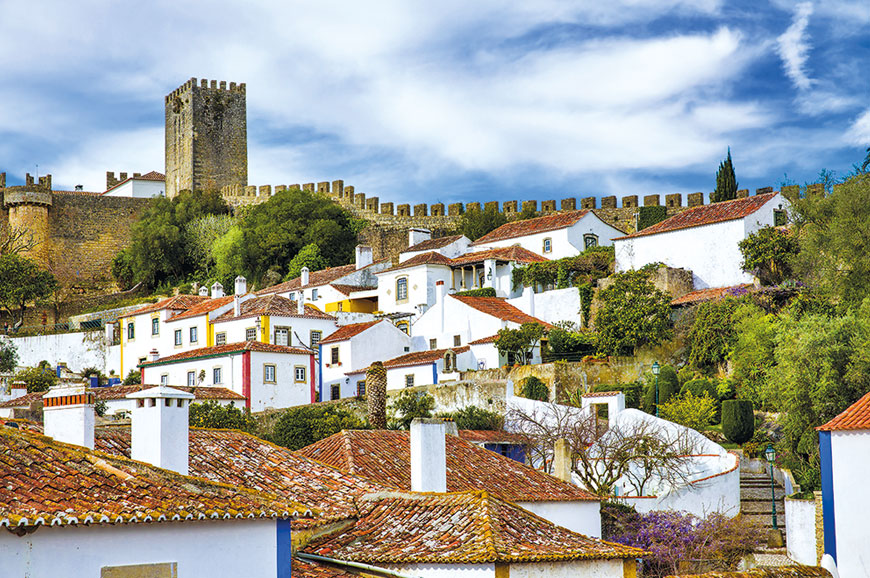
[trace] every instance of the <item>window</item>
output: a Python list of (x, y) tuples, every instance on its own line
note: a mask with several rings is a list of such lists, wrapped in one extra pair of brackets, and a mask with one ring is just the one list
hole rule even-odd
[(152, 335), (159, 335), (159, 318), (154, 317), (156, 318), (152, 318), (151, 323), (151, 327)]
[(145, 357), (140, 357), (138, 360), (138, 365), (141, 365), (146, 362), (147, 358)]
[(256, 341), (257, 337), (257, 332), (256, 328), (247, 328), (245, 334), (245, 340), (248, 341)]
[(365, 396), (366, 392), (366, 384), (365, 380), (361, 380), (357, 382), (357, 397), (361, 397)]
[(289, 328), (285, 327), (276, 327), (274, 333), (274, 340), (275, 344), (279, 345), (286, 346), (290, 345), (290, 340), (289, 338), (290, 332)]
[(133, 340), (135, 337), (135, 327), (133, 322), (129, 322), (127, 325), (127, 336), (128, 340)]
[(339, 302), (338, 305), (338, 311), (343, 311), (343, 302)]
[(597, 235), (593, 234), (584, 234), (584, 246), (586, 249), (598, 246), (598, 239)]
[(169, 377), (168, 374), (161, 374), (160, 379), (160, 384), (163, 386), (167, 386)]
[(196, 376), (195, 371), (191, 371), (187, 372), (187, 385), (191, 387), (195, 386), (196, 384)]
[(335, 364), (339, 363), (339, 347), (334, 345), (331, 349), (331, 364)]
[(453, 339), (453, 345), (457, 347), (460, 346), (461, 346), (461, 336), (459, 335), (455, 335)]
[(318, 298), (318, 288), (317, 290), (316, 288), (312, 290), (311, 299), (312, 300), (317, 300)]
[(174, 331), (174, 342), (175, 346), (181, 346), (182, 344), (182, 329), (178, 329)]
[(215, 339), (215, 344), (218, 345), (222, 345), (226, 344), (226, 332), (220, 332), (222, 333), (217, 333)]
[(189, 337), (190, 343), (197, 343), (198, 339), (198, 332), (197, 327), (191, 327), (189, 330)]
[(781, 209), (777, 209), (773, 211), (774, 221), (774, 226), (778, 227), (786, 225), (787, 220), (786, 217), (786, 211)]
[(408, 281), (407, 277), (402, 277), (397, 279), (396, 284), (396, 301), (399, 302), (407, 301), (408, 297)]
[(215, 385), (222, 384), (222, 368), (220, 367), (216, 367), (214, 368), (213, 369), (213, 384)]
[(429, 346), (430, 350), (434, 350), (437, 349), (437, 339), (435, 338), (433, 338), (429, 340)]
[(310, 333), (310, 347), (315, 348), (317, 347), (322, 338), (322, 332), (313, 330)]
[(331, 400), (338, 400), (340, 397), (340, 386), (337, 384), (332, 384), (330, 390), (331, 388)]
[(548, 253), (552, 252), (552, 239), (550, 238), (545, 238), (543, 241), (543, 251), (544, 253)]
[(269, 383), (276, 383), (276, 366), (273, 364), (265, 364), (264, 367), (263, 378), (264, 382)]
[(405, 377), (405, 387), (413, 387), (414, 385), (414, 375), (412, 374), (407, 374)]
[(294, 381), (298, 383), (306, 383), (306, 375), (307, 371), (305, 366), (294, 366)]
[(447, 373), (453, 372), (456, 368), (456, 354), (452, 351), (446, 351), (444, 358), (444, 372)]

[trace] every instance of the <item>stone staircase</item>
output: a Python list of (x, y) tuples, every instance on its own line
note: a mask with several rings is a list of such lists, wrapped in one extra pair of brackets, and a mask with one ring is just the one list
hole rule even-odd
[[(769, 472), (759, 473), (741, 470), (740, 480), (741, 500), (741, 513), (760, 526), (766, 532), (773, 528), (771, 506), (771, 480)], [(784, 502), (785, 490), (778, 482), (774, 482), (774, 492), (778, 527), (783, 531), (785, 537), (785, 517)]]

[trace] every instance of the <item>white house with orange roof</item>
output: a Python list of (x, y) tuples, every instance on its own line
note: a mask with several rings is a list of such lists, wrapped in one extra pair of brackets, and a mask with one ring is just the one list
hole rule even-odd
[(738, 243), (762, 228), (786, 224), (789, 204), (777, 191), (688, 209), (638, 232), (614, 239), (617, 272), (639, 269), (651, 263), (663, 263), (670, 267), (692, 270), (696, 289), (724, 287), (753, 282), (753, 276), (742, 269), (742, 257)]
[(165, 196), (165, 175), (156, 171), (152, 171), (144, 174), (135, 173), (130, 177), (126, 177), (126, 173), (121, 173), (121, 179), (117, 181), (113, 179), (107, 182), (107, 189), (102, 195), (109, 196), (143, 198), (149, 198), (157, 196)]
[(533, 219), (513, 221), (503, 225), (471, 243), (470, 248), (475, 251), (519, 245), (530, 251), (550, 259), (557, 259), (577, 255), (590, 247), (611, 245), (614, 238), (624, 236), (624, 232), (608, 224), (589, 209), (554, 213)]
[(399, 254), (399, 263), (403, 262), (415, 256), (430, 252), (435, 252), (449, 258), (457, 257), (467, 252), (471, 241), (463, 235), (456, 235), (432, 238), (430, 230), (413, 228), (409, 230), (409, 247)]
[[(386, 371), (388, 391), (398, 390), (408, 387), (436, 384), (446, 381), (454, 381), (460, 379), (460, 372), (472, 369), (478, 369), (469, 346), (411, 352), (382, 362)], [(355, 383), (362, 383), (363, 388), (367, 368), (361, 368), (345, 374)]]
[(320, 342), (319, 360), (320, 392), (320, 401), (331, 400), (359, 395), (364, 392), (365, 377), (364, 370), (374, 362), (393, 358), (410, 351), (411, 338), (387, 319), (369, 322), (345, 325)]

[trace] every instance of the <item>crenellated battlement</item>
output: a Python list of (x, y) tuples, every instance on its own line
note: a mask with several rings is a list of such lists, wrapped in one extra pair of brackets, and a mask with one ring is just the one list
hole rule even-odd
[[(107, 171), (106, 174), (106, 189), (107, 191), (128, 179), (128, 172), (119, 172), (117, 178), (115, 172)], [(142, 173), (134, 172), (131, 178), (137, 178), (141, 177)]]
[(192, 76), (189, 80), (165, 96), (165, 103), (171, 103), (175, 98), (179, 97), (195, 88), (244, 94), (246, 93), (246, 83), (240, 83), (232, 82), (204, 79), (198, 79)]

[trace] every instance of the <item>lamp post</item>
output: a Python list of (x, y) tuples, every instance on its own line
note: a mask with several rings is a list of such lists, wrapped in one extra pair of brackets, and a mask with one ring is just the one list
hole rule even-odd
[(659, 362), (655, 361), (652, 365), (652, 372), (655, 378), (655, 399), (656, 413), (656, 417), (659, 417), (659, 393), (658, 378), (660, 371), (660, 367)]
[(768, 444), (764, 454), (770, 465), (771, 490), (772, 508), (772, 521), (774, 530), (778, 529), (775, 500), (775, 491), (773, 471), (773, 464), (775, 460), (776, 454), (775, 450), (772, 444)]

